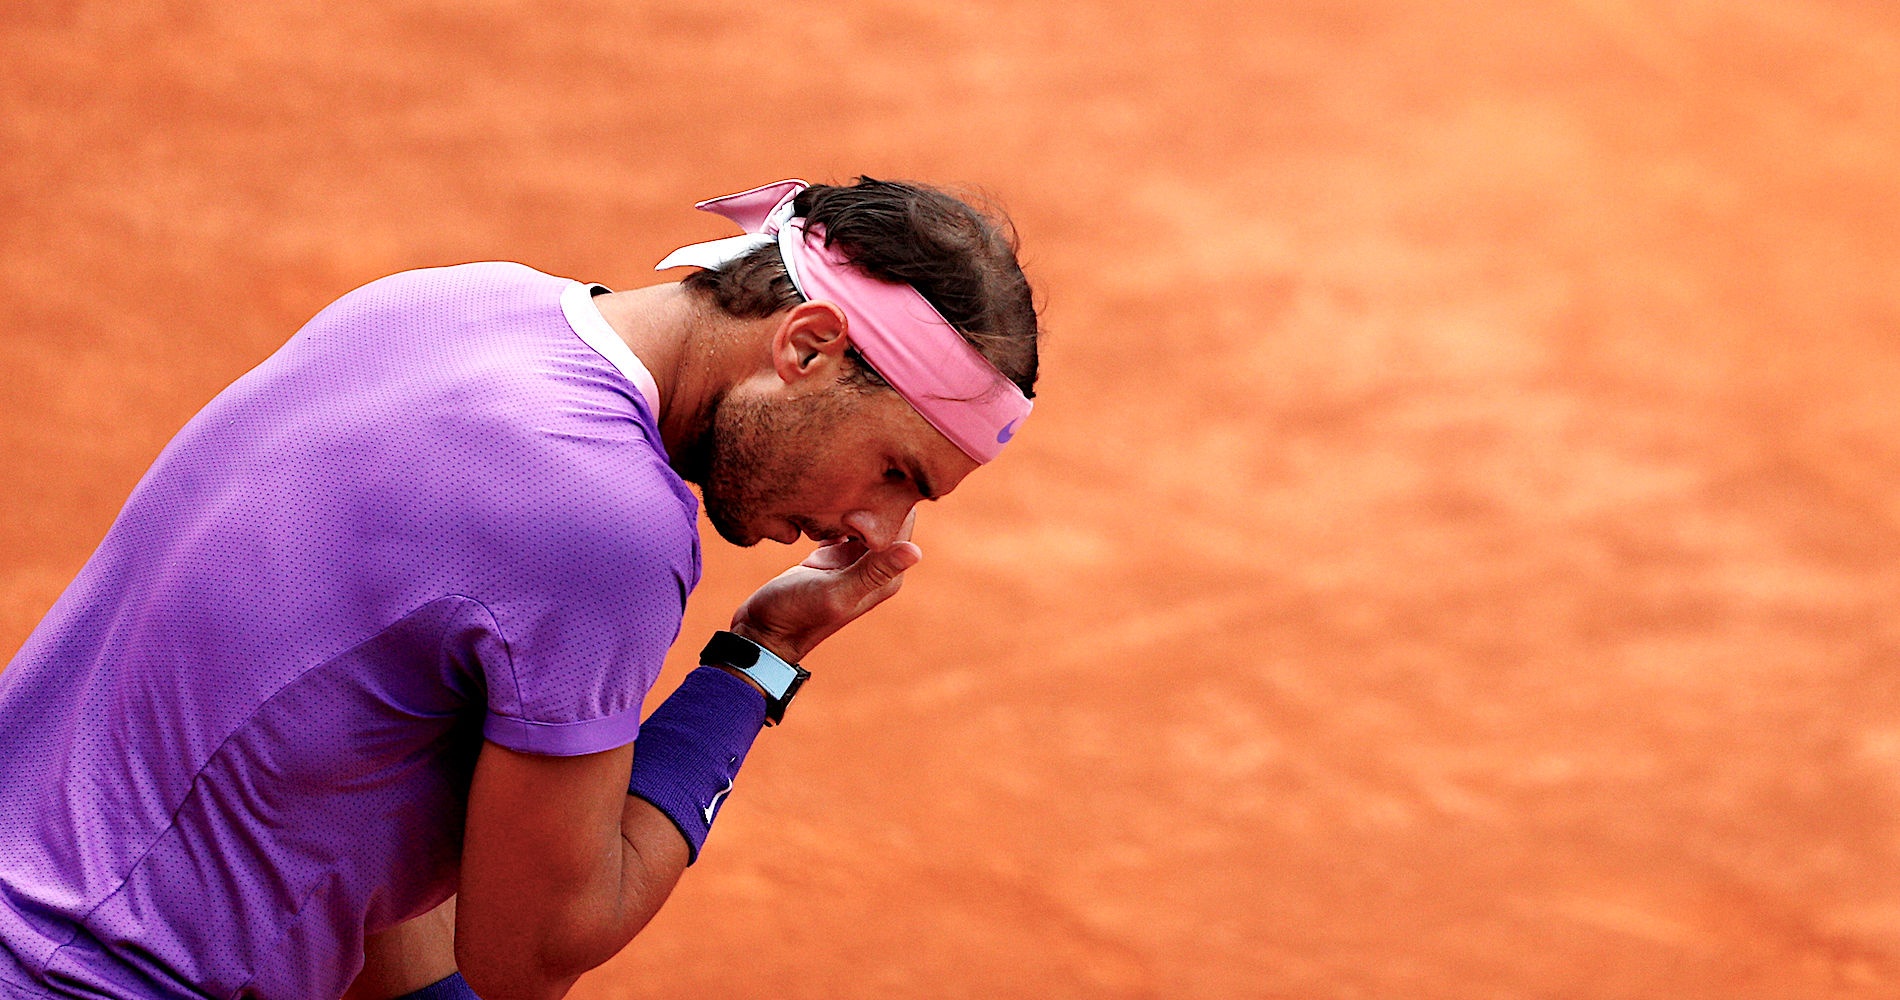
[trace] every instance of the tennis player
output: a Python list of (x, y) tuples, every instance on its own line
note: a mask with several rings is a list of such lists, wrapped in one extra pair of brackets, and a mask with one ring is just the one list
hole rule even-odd
[[(746, 232), (672, 253), (660, 267), (694, 266), (683, 281), (618, 293), (503, 262), (398, 273), (345, 295), (217, 397), (164, 448), (93, 555), (0, 677), (0, 998), (558, 997), (640, 931), (699, 853), (760, 728), (782, 720), (807, 673), (797, 664), (822, 640), (892, 594), (922, 553), (908, 538), (915, 503), (943, 496), (1008, 443), (1029, 413), (1037, 369), (1037, 316), (1006, 225), (933, 188), (861, 178), (847, 187), (785, 182), (701, 204)], [(702, 664), (643, 723), (639, 715), (701, 572), (694, 483), (713, 527), (733, 544), (818, 542), (811, 557), (759, 589), (703, 647)]]

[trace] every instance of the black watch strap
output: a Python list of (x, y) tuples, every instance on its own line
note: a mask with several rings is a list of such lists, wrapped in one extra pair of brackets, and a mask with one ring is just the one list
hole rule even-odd
[(717, 631), (702, 650), (699, 661), (703, 665), (720, 665), (734, 668), (747, 675), (764, 689), (767, 699), (767, 725), (775, 725), (782, 721), (785, 709), (811, 674), (796, 664), (789, 663), (759, 644), (729, 631)]

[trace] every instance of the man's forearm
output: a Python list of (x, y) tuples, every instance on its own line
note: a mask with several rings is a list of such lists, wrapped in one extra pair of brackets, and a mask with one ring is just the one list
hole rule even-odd
[(685, 840), (669, 819), (649, 802), (629, 794), (622, 820), (623, 853), (620, 915), (615, 936), (622, 938), (616, 952), (643, 929), (670, 895), (688, 864), (689, 856)]
[[(617, 914), (611, 926), (600, 932), (610, 945), (617, 941), (597, 962), (594, 955), (575, 956), (596, 966), (612, 956), (645, 926), (670, 894), (686, 864), (684, 840), (664, 815), (642, 800), (628, 796), (622, 824), (622, 876), (617, 906), (601, 909)], [(464, 995), (444, 990), (441, 979), (456, 972), (454, 923), (455, 899), (450, 900), (427, 914), (371, 937), (365, 945), (365, 966), (343, 1000), (382, 1000), (419, 994), (414, 992), (435, 985), (428, 995)], [(537, 992), (554, 996), (570, 987), (573, 979), (555, 977), (532, 988)], [(501, 997), (509, 987), (491, 985), (489, 996)]]

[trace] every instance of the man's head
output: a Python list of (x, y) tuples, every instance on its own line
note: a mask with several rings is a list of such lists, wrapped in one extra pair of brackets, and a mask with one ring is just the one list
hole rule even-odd
[[(688, 477), (702, 485), (709, 517), (724, 538), (748, 546), (763, 537), (795, 542), (800, 531), (814, 537), (855, 536), (875, 548), (889, 544), (912, 504), (944, 494), (977, 465), (895, 392), (852, 343), (848, 319), (835, 304), (804, 299), (787, 270), (778, 245), (769, 243), (718, 267), (696, 271), (682, 285), (731, 319), (769, 321), (771, 367), (733, 386), (716, 401), (703, 433), (681, 464)], [(1038, 325), (1031, 290), (1015, 257), (1015, 237), (1006, 220), (990, 218), (959, 199), (929, 187), (861, 178), (852, 186), (814, 186), (797, 193), (791, 212), (829, 248), (873, 278), (914, 288), (971, 347), (1026, 397), (1033, 397), (1037, 372)]]

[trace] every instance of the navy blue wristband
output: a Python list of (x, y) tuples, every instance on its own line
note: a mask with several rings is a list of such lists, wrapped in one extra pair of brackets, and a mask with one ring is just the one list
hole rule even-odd
[(419, 990), (404, 995), (395, 1000), (479, 1000), (479, 998), (466, 983), (460, 973), (456, 972), (447, 977)]
[(699, 667), (642, 723), (636, 741), (628, 792), (651, 803), (672, 821), (688, 843), (689, 865), (696, 861), (713, 821), (766, 718), (767, 699), (751, 684), (716, 667)]

